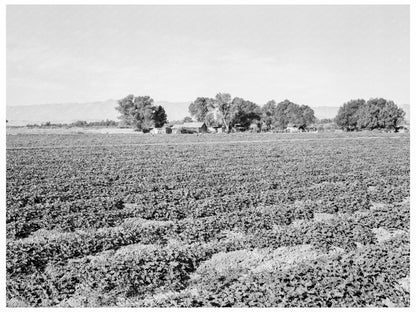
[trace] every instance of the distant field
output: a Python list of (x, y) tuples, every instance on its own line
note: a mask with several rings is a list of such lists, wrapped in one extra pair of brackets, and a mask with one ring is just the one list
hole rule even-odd
[(113, 128), (109, 127), (107, 128), (103, 127), (99, 128), (99, 127), (93, 128), (95, 127), (86, 128), (76, 127), (72, 127), (64, 128), (66, 127), (58, 128), (39, 128), (17, 127), (7, 127), (5, 132), (9, 135), (22, 135), (26, 134), (30, 135), (34, 134), (51, 135), (49, 134), (56, 135), (54, 134), (65, 135), (95, 134), (139, 134), (130, 128)]
[(406, 137), (406, 134), (390, 134), (379, 132), (336, 133), (332, 132), (312, 133), (243, 133), (221, 134), (162, 134), (154, 135), (135, 132), (131, 129), (117, 129), (113, 128), (93, 129), (72, 128), (66, 129), (39, 129), (17, 128), (7, 128), (7, 149), (32, 147), (39, 148), (85, 147), (96, 146), (145, 145), (186, 144), (211, 143), (240, 143), (257, 141), (261, 143), (273, 142), (307, 140), (348, 140), (380, 138), (387, 138), (396, 139)]
[(409, 306), (409, 235), (410, 155), (408, 134), (362, 133), (278, 134), (147, 135), (129, 134), (56, 134), (40, 135), (27, 132), (7, 136), (7, 306), (40, 306), (207, 307), (336, 307)]

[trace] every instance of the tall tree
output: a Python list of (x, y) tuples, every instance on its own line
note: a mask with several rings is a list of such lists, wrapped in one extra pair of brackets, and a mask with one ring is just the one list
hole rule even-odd
[(297, 104), (293, 103), (286, 99), (276, 105), (275, 116), (275, 122), (274, 126), (281, 129), (285, 129), (288, 125), (290, 123), (297, 123), (298, 121), (299, 114)]
[(220, 113), (220, 117), (225, 128), (226, 132), (229, 132), (231, 128), (231, 123), (232, 119), (231, 112), (231, 103), (232, 105), (231, 95), (227, 93), (218, 93), (215, 98), (215, 107), (218, 111)]
[(357, 99), (355, 100), (351, 100), (343, 105), (338, 111), (337, 115), (335, 118), (335, 122), (337, 125), (345, 130), (354, 130), (358, 128), (358, 120), (359, 116), (357, 113), (359, 109), (365, 105), (365, 99)]
[(194, 117), (197, 121), (201, 122), (205, 121), (206, 116), (211, 109), (213, 109), (214, 105), (214, 101), (212, 98), (202, 97), (198, 97), (195, 101), (190, 104), (188, 110), (192, 117)]
[(158, 128), (163, 127), (167, 122), (167, 115), (164, 108), (160, 105), (156, 106), (155, 106), (153, 110), (153, 114), (152, 118), (154, 122), (155, 127)]
[(115, 109), (120, 112), (121, 115), (118, 117), (121, 121), (127, 125), (133, 125), (134, 120), (133, 113), (134, 108), (135, 110), (134, 99), (134, 95), (131, 94), (118, 101), (118, 105)]
[(167, 116), (165, 111), (162, 106), (155, 106), (153, 99), (148, 96), (139, 96), (135, 97), (132, 95), (128, 95), (128, 96), (118, 101), (118, 107), (115, 108), (122, 114), (118, 117), (128, 125), (130, 125), (140, 130), (147, 130), (153, 127), (160, 127), (164, 125), (167, 120)]
[(217, 108), (212, 108), (207, 114), (205, 118), (205, 122), (207, 126), (212, 127), (219, 127), (223, 126), (222, 117), (221, 113), (219, 112)]
[(313, 109), (306, 105), (301, 105), (300, 108), (301, 118), (301, 122), (299, 126), (303, 127), (304, 128), (308, 126), (309, 126), (315, 122), (316, 122), (316, 116), (315, 118)]
[(382, 98), (370, 98), (365, 104), (361, 106), (357, 112), (357, 125), (359, 128), (373, 130), (373, 129), (396, 128), (398, 123), (403, 119), (404, 115), (404, 111), (398, 107), (393, 101), (388, 101)]
[(273, 99), (262, 106), (262, 119), (264, 123), (266, 126), (267, 130), (270, 130), (275, 121), (276, 105), (276, 103)]
[(261, 118), (261, 109), (258, 105), (253, 102), (236, 97), (232, 101), (230, 109), (230, 120), (231, 118), (230, 126), (235, 126), (233, 125), (239, 124), (246, 129), (248, 129), (253, 121), (257, 120), (258, 122)]
[(153, 99), (148, 96), (139, 96), (134, 98), (134, 105), (135, 107), (133, 111), (133, 115), (134, 119), (133, 124), (137, 129), (142, 130), (147, 130), (154, 127), (153, 112), (154, 112)]
[(300, 128), (308, 126), (316, 120), (313, 109), (306, 105), (299, 105), (292, 102), (287, 99), (277, 104), (274, 115), (274, 125), (276, 128), (285, 129), (289, 123), (292, 123)]
[(398, 124), (404, 120), (405, 113), (403, 109), (398, 107), (393, 101), (388, 101), (385, 106), (381, 113), (381, 117), (382, 123), (384, 128), (397, 130)]

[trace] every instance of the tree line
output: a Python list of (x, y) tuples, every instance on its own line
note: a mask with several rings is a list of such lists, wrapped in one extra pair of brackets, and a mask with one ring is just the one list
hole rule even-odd
[(269, 130), (273, 129), (284, 130), (291, 123), (301, 129), (313, 124), (316, 120), (313, 109), (306, 105), (295, 104), (287, 99), (277, 104), (273, 99), (262, 106), (251, 101), (238, 97), (232, 98), (230, 94), (226, 93), (218, 93), (215, 98), (199, 97), (189, 105), (189, 111), (192, 117), (199, 121), (203, 121), (209, 126), (223, 126), (227, 132), (236, 127), (246, 130), (254, 123), (264, 130)]
[[(277, 103), (273, 99), (264, 105), (260, 106), (253, 102), (239, 97), (232, 98), (229, 93), (219, 93), (213, 98), (203, 97), (199, 97), (189, 105), (189, 112), (192, 117), (185, 117), (184, 122), (194, 121), (205, 122), (208, 127), (223, 127), (226, 132), (230, 132), (232, 128), (238, 128), (242, 130), (246, 130), (254, 123), (260, 128), (267, 130), (276, 129), (284, 129), (291, 123), (300, 128), (304, 128), (310, 125), (316, 121), (313, 110), (308, 105), (299, 105), (287, 100)], [(121, 114), (120, 118), (124, 124), (129, 125), (139, 130), (148, 130), (155, 127), (161, 127), (167, 123), (167, 116), (163, 107), (154, 105), (154, 100), (148, 96), (139, 96), (130, 95), (118, 101), (117, 109)]]
[[(301, 130), (305, 130), (318, 121), (312, 108), (307, 105), (300, 105), (292, 102), (287, 99), (278, 103), (272, 99), (262, 106), (240, 97), (233, 97), (228, 93), (219, 93), (214, 97), (197, 97), (188, 107), (191, 117), (185, 117), (184, 122), (196, 121), (205, 123), (209, 127), (222, 127), (227, 133), (234, 129), (247, 130), (254, 124), (259, 128), (266, 131), (275, 130), (285, 130), (290, 124)], [(366, 129), (396, 129), (404, 116), (404, 111), (393, 102), (380, 98), (376, 98), (366, 101), (361, 99), (348, 101), (339, 110), (334, 120), (337, 126), (347, 131)], [(130, 95), (118, 101), (117, 110), (121, 113), (120, 119), (124, 124), (143, 131), (161, 127), (168, 122), (166, 111), (162, 106), (154, 104), (154, 100), (148, 96), (139, 96)]]

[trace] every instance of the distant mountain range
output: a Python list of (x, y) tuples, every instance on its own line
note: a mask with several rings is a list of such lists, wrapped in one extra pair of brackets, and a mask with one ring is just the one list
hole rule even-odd
[(330, 119), (334, 118), (337, 114), (339, 109), (339, 107), (325, 106), (321, 106), (317, 107), (310, 107), (314, 110), (315, 116), (316, 118), (321, 119)]
[[(77, 103), (51, 104), (30, 105), (20, 106), (6, 106), (6, 117), (10, 126), (23, 126), (29, 124), (40, 124), (48, 121), (52, 123), (71, 123), (79, 120), (91, 122), (105, 120), (118, 120), (119, 112), (114, 108), (118, 105), (116, 100), (109, 100), (101, 102)], [(162, 105), (167, 113), (169, 121), (179, 120), (189, 115), (188, 110), (189, 102), (172, 102), (160, 101), (154, 103), (157, 105)]]
[[(107, 101), (83, 103), (48, 104), (20, 106), (6, 106), (6, 117), (10, 126), (23, 126), (29, 124), (40, 124), (48, 121), (54, 123), (69, 123), (81, 120), (91, 122), (91, 121), (112, 120), (117, 120), (119, 114), (115, 109), (117, 102), (116, 100), (107, 100)], [(169, 121), (180, 120), (189, 115), (188, 107), (191, 102), (178, 102), (156, 101), (155, 105), (162, 105), (166, 111)], [(338, 111), (339, 107), (320, 106), (318, 107), (312, 107), (318, 119), (330, 118), (334, 118)], [(410, 121), (410, 105), (406, 104), (399, 106), (406, 112), (405, 119)]]

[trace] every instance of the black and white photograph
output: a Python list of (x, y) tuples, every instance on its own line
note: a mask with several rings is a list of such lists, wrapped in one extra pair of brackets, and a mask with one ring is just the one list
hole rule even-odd
[(337, 1), (333, 4), (246, 3), (146, 4), (100, 4), (4, 3), (5, 53), (3, 140), (3, 200), (4, 308), (287, 308), (411, 308), (411, 241), (410, 237), (411, 180), (411, 110), (413, 74), (411, 14), (414, 7), (411, 1), (349, 4)]

